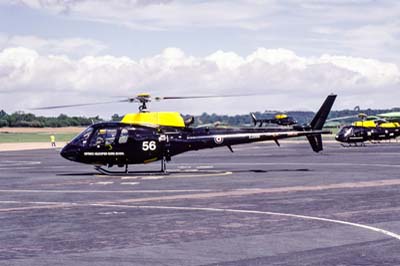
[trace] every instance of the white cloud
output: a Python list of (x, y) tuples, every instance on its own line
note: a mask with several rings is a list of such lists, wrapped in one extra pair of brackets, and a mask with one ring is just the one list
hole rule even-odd
[(218, 51), (206, 57), (205, 59), (216, 65), (221, 69), (233, 69), (237, 68), (244, 63), (245, 60), (234, 52), (223, 52), (222, 50), (218, 50)]
[[(393, 61), (393, 57), (400, 66), (400, 57), (397, 52), (400, 40), (400, 2), (395, 0), (347, 0), (316, 1), (312, 0), (287, 0), (283, 1), (273, 0), (237, 0), (233, 1), (223, 0), (218, 1), (208, 0), (197, 1), (193, 0), (72, 0), (65, 1), (55, 0), (0, 0), (0, 4), (22, 6), (56, 15), (47, 17), (51, 19), (62, 17), (77, 20), (86, 20), (117, 25), (123, 25), (138, 31), (167, 31), (173, 33), (168, 41), (173, 39), (174, 43), (180, 43), (179, 38), (185, 38), (184, 33), (190, 33), (191, 39), (197, 33), (201, 36), (207, 35), (206, 39), (199, 39), (199, 42), (206, 42), (210, 47), (213, 41), (220, 42), (223, 47), (232, 47), (231, 43), (236, 40), (239, 44), (234, 48), (241, 47), (252, 49), (257, 46), (270, 47), (284, 47), (294, 49), (304, 54), (310, 54), (310, 51), (318, 53), (333, 53), (363, 57), (370, 57)], [(62, 49), (66, 50), (70, 47), (83, 46), (98, 47), (92, 51), (103, 50), (102, 44), (90, 42), (80, 45), (67, 45)], [(159, 32), (155, 32), (154, 39), (161, 42), (165, 41), (166, 36)], [(94, 27), (92, 34), (98, 34), (98, 27)], [(117, 38), (108, 42), (114, 43), (121, 39)], [(38, 48), (24, 45), (38, 51)], [(92, 56), (91, 49), (82, 49), (88, 51)], [(31, 39), (32, 44), (39, 42)], [(220, 46), (214, 46), (216, 51)]]
[[(260, 48), (244, 57), (232, 52), (218, 51), (208, 56), (198, 57), (187, 55), (179, 48), (167, 48), (160, 54), (136, 60), (126, 57), (102, 56), (86, 56), (79, 59), (73, 59), (64, 55), (49, 55), (41, 54), (32, 49), (17, 47), (1, 50), (0, 55), (0, 109), (11, 111), (42, 105), (67, 104), (89, 101), (101, 101), (111, 96), (132, 95), (142, 92), (149, 92), (155, 95), (194, 95), (237, 94), (260, 93), (266, 96), (225, 100), (216, 100), (164, 103), (157, 104), (155, 108), (177, 109), (185, 113), (199, 113), (203, 111), (226, 113), (243, 113), (251, 110), (304, 108), (309, 106), (316, 107), (325, 95), (332, 92), (339, 93), (347, 103), (372, 107), (377, 106), (398, 105), (399, 91), (393, 88), (400, 86), (400, 70), (395, 64), (371, 59), (329, 55), (322, 55), (318, 57), (300, 57), (290, 50)], [(110, 108), (92, 109), (93, 114), (109, 115), (122, 109)], [(391, 95), (389, 100), (386, 95)]]
[(29, 35), (9, 35), (4, 33), (0, 33), (0, 50), (10, 47), (23, 47), (38, 51), (39, 53), (48, 55), (51, 54), (66, 54), (71, 56), (80, 57), (86, 55), (96, 55), (103, 51), (107, 48), (106, 45), (96, 40), (79, 38), (63, 38), (59, 39), (45, 38), (41, 38), (37, 36)]
[(325, 63), (329, 63), (341, 68), (349, 70), (359, 74), (363, 78), (367, 79), (369, 84), (377, 86), (383, 86), (387, 84), (394, 84), (399, 81), (399, 69), (397, 65), (393, 64), (383, 63), (379, 61), (371, 59), (349, 57), (343, 56), (336, 56), (324, 55), (318, 60)]

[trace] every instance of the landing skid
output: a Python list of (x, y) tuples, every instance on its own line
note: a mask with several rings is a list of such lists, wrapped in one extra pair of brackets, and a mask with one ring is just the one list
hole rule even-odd
[(125, 170), (123, 171), (111, 171), (100, 166), (95, 166), (95, 170), (96, 170), (102, 174), (107, 175), (120, 175), (120, 176), (136, 174), (134, 175), (169, 175), (169, 173), (166, 168), (166, 160), (164, 157), (161, 161), (161, 167), (160, 171), (129, 171), (128, 166), (128, 164), (125, 165)]

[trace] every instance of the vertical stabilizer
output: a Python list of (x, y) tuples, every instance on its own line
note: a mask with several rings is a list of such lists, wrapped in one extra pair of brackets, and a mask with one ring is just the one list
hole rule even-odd
[(333, 95), (333, 94), (328, 96), (314, 117), (310, 124), (311, 128), (314, 130), (321, 130), (327, 118), (335, 100), (337, 95)]
[[(323, 127), (331, 109), (335, 100), (337, 95), (331, 95), (328, 96), (314, 117), (309, 126), (310, 126), (312, 130), (322, 130)], [(314, 134), (316, 135), (311, 135), (307, 136), (307, 138), (314, 152), (318, 152), (323, 150), (323, 147), (321, 134)]]

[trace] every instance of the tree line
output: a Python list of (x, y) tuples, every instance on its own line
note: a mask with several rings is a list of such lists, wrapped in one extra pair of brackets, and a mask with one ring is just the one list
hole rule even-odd
[(31, 113), (15, 112), (11, 114), (7, 114), (4, 110), (0, 110), (0, 127), (55, 127), (81, 126), (87, 126), (91, 124), (96, 122), (103, 121), (99, 116), (91, 117), (79, 117), (75, 116), (71, 117), (61, 113), (58, 117), (51, 117), (37, 116)]

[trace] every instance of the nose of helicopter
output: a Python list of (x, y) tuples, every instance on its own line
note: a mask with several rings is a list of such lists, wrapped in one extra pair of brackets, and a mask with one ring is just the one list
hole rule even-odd
[(76, 161), (77, 159), (78, 152), (76, 148), (76, 147), (73, 146), (69, 144), (68, 144), (61, 150), (60, 155), (66, 159), (73, 161)]
[(343, 130), (341, 130), (336, 134), (335, 139), (340, 142), (345, 142), (346, 140), (345, 134), (344, 134)]

